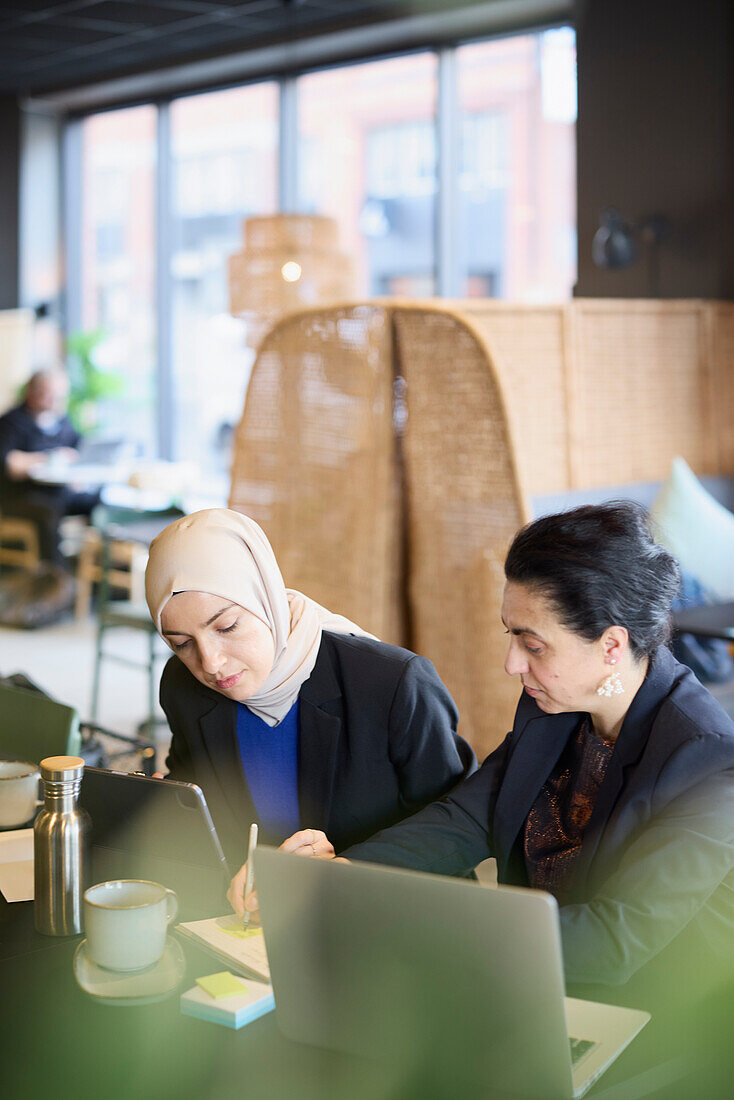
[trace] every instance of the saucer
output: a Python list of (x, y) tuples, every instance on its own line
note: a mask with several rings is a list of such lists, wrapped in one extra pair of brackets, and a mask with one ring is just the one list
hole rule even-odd
[(99, 966), (87, 955), (86, 940), (82, 940), (75, 952), (73, 963), (74, 975), (78, 985), (86, 993), (103, 1003), (114, 1005), (137, 1005), (157, 1002), (165, 999), (177, 990), (185, 973), (185, 960), (181, 947), (173, 937), (168, 937), (161, 959), (151, 966), (141, 971), (129, 972), (112, 971)]
[(19, 831), (27, 829), (32, 829), (35, 821), (36, 813), (25, 822), (20, 824), (6, 825), (0, 825), (0, 832), (8, 832)]

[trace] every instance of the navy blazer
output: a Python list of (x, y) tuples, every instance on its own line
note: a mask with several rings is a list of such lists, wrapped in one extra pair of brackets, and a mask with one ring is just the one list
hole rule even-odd
[[(567, 981), (622, 984), (690, 924), (695, 924), (699, 940), (718, 957), (732, 959), (734, 915), (734, 723), (688, 668), (678, 663), (666, 648), (654, 654), (646, 679), (631, 703), (608, 765), (560, 912)], [(582, 716), (577, 713), (548, 715), (524, 692), (510, 734), (479, 770), (448, 797), (346, 853), (347, 857), (448, 874), (464, 874), (487, 856), (496, 856), (499, 882), (528, 886), (522, 843), (527, 815)]]
[[(456, 733), (459, 712), (430, 661), (404, 650), (369, 638), (324, 632), (314, 669), (299, 693), (298, 791), (301, 828), (322, 828), (339, 851), (398, 821), (447, 792), (477, 767), (471, 747)], [(237, 704), (196, 680), (176, 656), (165, 665), (159, 697), (173, 734), (167, 764), (171, 778), (194, 782), (202, 787), (228, 860), (236, 868), (245, 860), (249, 823), (259, 821), (243, 770), (236, 733)], [(262, 832), (263, 843), (279, 843), (285, 838)]]

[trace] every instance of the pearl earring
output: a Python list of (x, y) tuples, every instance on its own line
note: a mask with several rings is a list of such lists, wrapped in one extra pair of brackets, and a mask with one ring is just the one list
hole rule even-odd
[[(618, 672), (615, 671), (604, 679), (598, 687), (596, 692), (598, 696), (610, 698), (612, 695), (616, 695), (624, 693), (624, 689)], [(617, 663), (613, 658), (609, 663)]]

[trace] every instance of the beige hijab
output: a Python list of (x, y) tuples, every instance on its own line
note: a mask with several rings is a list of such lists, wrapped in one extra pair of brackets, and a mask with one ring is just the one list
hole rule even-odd
[(248, 517), (230, 509), (206, 509), (178, 519), (163, 530), (152, 542), (145, 577), (146, 599), (154, 623), (161, 636), (161, 614), (172, 594), (184, 591), (202, 591), (237, 603), (267, 624), (273, 635), (275, 651), (274, 664), (268, 677), (258, 692), (247, 700), (247, 707), (271, 726), (278, 724), (291, 708), (314, 666), (320, 645), (322, 630), (372, 637), (346, 618), (333, 614), (297, 591), (286, 589), (272, 549), (262, 529)]

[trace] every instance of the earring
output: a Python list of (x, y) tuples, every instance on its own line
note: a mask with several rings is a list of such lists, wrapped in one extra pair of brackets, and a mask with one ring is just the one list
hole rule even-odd
[[(624, 689), (618, 672), (615, 671), (605, 678), (597, 688), (597, 695), (609, 698), (615, 695), (624, 693)], [(609, 663), (616, 663), (615, 660)]]

